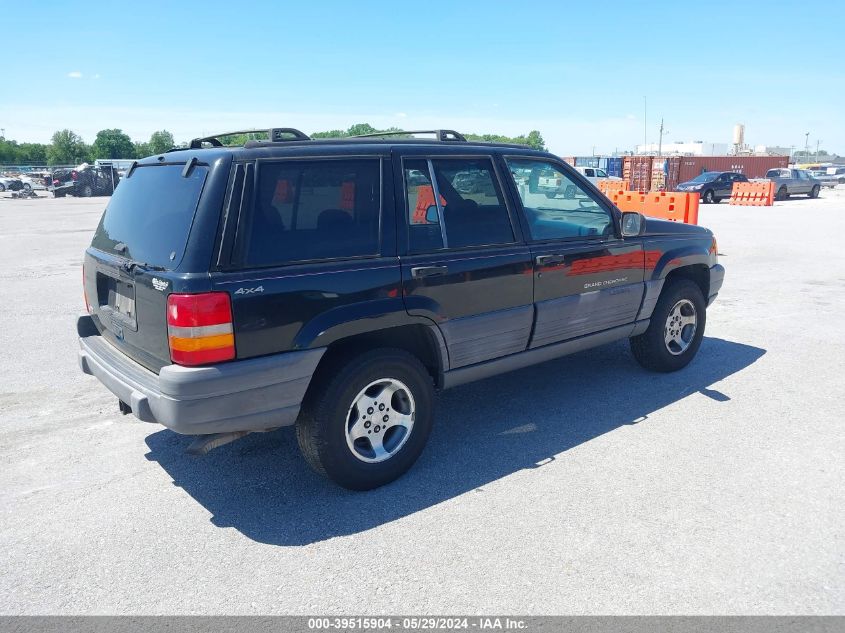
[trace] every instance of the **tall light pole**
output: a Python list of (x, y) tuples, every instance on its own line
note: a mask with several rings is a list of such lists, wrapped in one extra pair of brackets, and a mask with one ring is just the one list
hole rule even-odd
[(805, 135), (805, 149), (804, 160), (806, 161), (808, 160), (809, 152), (809, 145), (808, 140), (810, 132), (806, 132)]
[(663, 117), (661, 119), (660, 132), (659, 136), (658, 155), (658, 157), (662, 156), (662, 140), (664, 133)]
[(647, 148), (647, 97), (643, 95), (644, 103), (644, 142), (643, 153), (646, 154), (648, 153)]
[(823, 142), (819, 139), (817, 139), (816, 146), (815, 162), (819, 162), (819, 149), (820, 143)]

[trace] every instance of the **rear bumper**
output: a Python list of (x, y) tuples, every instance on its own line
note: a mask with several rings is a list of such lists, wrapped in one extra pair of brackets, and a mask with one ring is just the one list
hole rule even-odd
[(164, 366), (158, 375), (146, 369), (121, 352), (97, 333), (90, 316), (80, 316), (77, 325), (80, 336), (79, 365), (83, 372), (94, 376), (122, 401), (131, 407), (133, 414), (143, 421), (159, 423), (176, 432), (191, 435), (238, 431), (257, 431), (292, 425), (296, 421), (302, 401), (314, 371), (325, 350), (321, 348), (277, 354), (270, 356), (201, 367)]
[(725, 270), (723, 266), (718, 263), (710, 268), (710, 276), (709, 293), (707, 305), (709, 306), (716, 298), (722, 286), (725, 274)]

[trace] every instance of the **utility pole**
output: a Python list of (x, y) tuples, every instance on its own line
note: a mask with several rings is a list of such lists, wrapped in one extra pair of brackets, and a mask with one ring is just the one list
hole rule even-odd
[(659, 135), (658, 156), (658, 157), (662, 156), (662, 140), (664, 132), (663, 118), (661, 118), (660, 131)]
[(644, 144), (643, 153), (646, 154), (648, 153), (647, 148), (647, 97), (643, 95), (644, 103)]
[(815, 162), (818, 162), (819, 160), (819, 148), (821, 140), (817, 139), (816, 146)]
[(805, 152), (804, 157), (805, 163), (808, 159), (809, 153), (809, 144), (808, 140), (810, 132), (806, 132), (805, 135)]

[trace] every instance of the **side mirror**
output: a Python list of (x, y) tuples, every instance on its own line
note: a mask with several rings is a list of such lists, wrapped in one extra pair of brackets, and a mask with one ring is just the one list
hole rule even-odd
[(646, 222), (644, 217), (642, 214), (635, 212), (624, 212), (622, 215), (622, 237), (633, 237), (641, 235), (645, 228)]

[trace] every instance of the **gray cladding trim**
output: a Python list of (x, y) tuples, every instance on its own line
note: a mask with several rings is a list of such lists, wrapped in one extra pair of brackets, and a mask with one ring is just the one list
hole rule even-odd
[(534, 310), (532, 305), (526, 305), (473, 316), (458, 318), (439, 324), (449, 349), (450, 367), (452, 369), (523, 351), (526, 347), (531, 330)]
[(648, 326), (648, 322), (633, 324), (629, 324), (575, 339), (539, 348), (530, 349), (519, 353), (451, 371), (445, 373), (443, 384), (444, 389), (530, 366), (539, 363), (625, 338), (631, 336), (633, 332), (640, 333)]
[(643, 283), (636, 283), (543, 301), (537, 304), (537, 314), (534, 332), (530, 347), (535, 348), (633, 322), (643, 296)]
[(636, 319), (649, 319), (658, 300), (664, 284), (665, 278), (645, 282), (645, 294), (643, 300), (642, 305)]
[[(185, 434), (201, 434), (248, 430), (262, 430), (293, 424), (314, 371), (326, 348), (321, 348), (277, 354), (265, 357), (196, 368), (172, 365), (164, 367), (158, 375), (146, 369), (123, 354), (99, 335), (80, 337), (79, 363), (83, 372), (95, 376), (116, 396), (131, 407), (134, 414), (143, 421), (159, 423), (177, 432)], [(79, 331), (89, 331), (83, 325)]]

